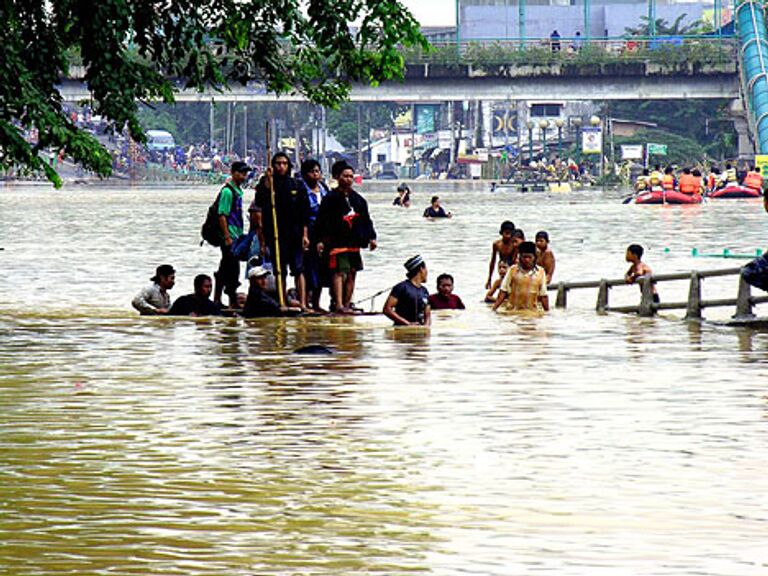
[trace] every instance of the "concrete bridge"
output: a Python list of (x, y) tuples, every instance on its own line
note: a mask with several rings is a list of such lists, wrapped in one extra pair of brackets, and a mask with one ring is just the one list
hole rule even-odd
[[(543, 100), (576, 101), (605, 100), (732, 99), (740, 98), (739, 77), (734, 63), (731, 70), (723, 69), (711, 73), (691, 74), (673, 74), (643, 70), (639, 74), (604, 76), (574, 76), (557, 74), (543, 75), (540, 70), (528, 76), (480, 75), (448, 75), (429, 76), (429, 64), (419, 65), (426, 74), (419, 76), (409, 73), (403, 82), (385, 82), (376, 87), (355, 85), (350, 97), (353, 102), (378, 102), (391, 101), (425, 103), (436, 103), (452, 101), (512, 101)], [(225, 91), (206, 90), (202, 92), (179, 88), (175, 94), (177, 102), (275, 102), (306, 101), (301, 95), (276, 95), (268, 93), (263, 84), (252, 82), (245, 86), (234, 86)], [(75, 102), (90, 99), (90, 94), (84, 82), (72, 79), (62, 81), (59, 90), (65, 101)]]
[[(497, 42), (434, 43), (427, 53), (417, 49), (404, 51), (405, 71), (403, 81), (382, 82), (379, 86), (355, 85), (350, 93), (352, 102), (386, 102), (435, 103), (455, 101), (533, 101), (540, 100), (577, 101), (611, 100), (740, 99), (740, 86), (737, 64), (737, 47), (734, 38), (698, 37), (685, 38), (629, 39), (593, 39), (579, 51), (552, 50), (548, 41), (537, 40)], [(245, 86), (235, 85), (225, 91), (205, 90), (201, 92), (183, 89), (183, 82), (177, 82), (176, 100), (180, 102), (252, 102), (305, 101), (301, 95), (270, 95), (262, 83), (252, 82)], [(90, 96), (84, 83), (77, 80), (85, 77), (85, 68), (71, 65), (71, 78), (61, 82), (60, 92), (66, 101), (87, 100)]]

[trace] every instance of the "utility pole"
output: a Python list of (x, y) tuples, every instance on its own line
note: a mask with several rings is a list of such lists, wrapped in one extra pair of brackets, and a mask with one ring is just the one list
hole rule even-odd
[(362, 119), (361, 104), (358, 102), (357, 107), (357, 173), (362, 175), (363, 171), (363, 162), (362, 139)]
[(321, 106), (321, 129), (319, 137), (319, 148), (321, 155), (321, 168), (324, 174), (328, 174), (328, 164), (326, 150), (327, 141), (326, 140), (327, 133), (326, 114), (326, 110), (325, 106)]
[(448, 119), (450, 130), (449, 164), (449, 171), (455, 163), (456, 139), (455, 101), (448, 101)]
[(243, 157), (244, 161), (248, 155), (247, 135), (247, 105), (243, 105)]
[(213, 157), (214, 141), (214, 102), (213, 97), (210, 102), (209, 115), (209, 124), (210, 130), (209, 143), (210, 153)]
[(415, 144), (416, 124), (416, 109), (415, 104), (411, 104), (411, 167), (412, 165), (411, 173), (408, 175), (412, 178), (416, 178), (416, 148)]

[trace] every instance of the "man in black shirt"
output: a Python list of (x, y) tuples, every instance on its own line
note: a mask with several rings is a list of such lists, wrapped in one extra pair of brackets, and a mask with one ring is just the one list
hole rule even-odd
[[(303, 252), (309, 248), (310, 243), (308, 230), (310, 222), (310, 206), (306, 188), (299, 185), (291, 175), (292, 165), (287, 155), (283, 152), (276, 152), (271, 161), (271, 168), (256, 186), (255, 206), (261, 209), (261, 215), (253, 214), (261, 245), (269, 249), (271, 261), (276, 264), (275, 236), (279, 237), (280, 263), (280, 273), (285, 279), (289, 266), (291, 275), (295, 277), (295, 283), (301, 302), (305, 289), (305, 280), (303, 274)], [(272, 194), (270, 179), (274, 188), (277, 223), (277, 235), (275, 231), (272, 208)], [(283, 282), (284, 290), (288, 289)]]
[(409, 326), (416, 325), (430, 326), (431, 322), (431, 308), (429, 304), (429, 293), (423, 285), (426, 281), (428, 273), (426, 265), (421, 256), (417, 255), (406, 261), (404, 265), (407, 271), (407, 279), (394, 286), (383, 308), (383, 313), (397, 325)]
[(194, 278), (194, 293), (182, 296), (175, 300), (167, 315), (200, 317), (201, 316), (218, 316), (222, 315), (221, 307), (217, 304), (210, 300), (213, 285), (211, 277), (202, 273)]
[(351, 305), (357, 272), (363, 268), (361, 248), (368, 246), (371, 251), (377, 248), (376, 233), (368, 209), (367, 201), (352, 188), (354, 177), (354, 169), (342, 160), (332, 166), (332, 175), (338, 180), (338, 187), (326, 195), (321, 204), (316, 221), (317, 245), (318, 253), (327, 255), (332, 276), (331, 294), (337, 311), (344, 313), (353, 312)]

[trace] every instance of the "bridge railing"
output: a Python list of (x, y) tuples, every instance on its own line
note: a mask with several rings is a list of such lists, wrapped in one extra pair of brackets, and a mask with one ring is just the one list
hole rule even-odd
[[(735, 306), (734, 318), (743, 318), (752, 316), (754, 305), (768, 302), (768, 296), (751, 296), (751, 286), (740, 276), (741, 267), (715, 270), (685, 272), (641, 277), (639, 283), (641, 290), (641, 299), (639, 305), (625, 306), (609, 306), (610, 289), (619, 286), (634, 286), (634, 284), (628, 284), (625, 279), (603, 279), (595, 281), (577, 282), (562, 282), (550, 284), (548, 290), (557, 292), (555, 307), (566, 308), (569, 292), (578, 289), (597, 289), (596, 311), (600, 313), (607, 312), (636, 313), (642, 316), (652, 316), (659, 310), (672, 310), (677, 309), (686, 310), (686, 319), (702, 319), (702, 309), (727, 306)], [(737, 294), (735, 298), (707, 299), (702, 298), (702, 279), (728, 276), (739, 275)], [(654, 285), (662, 282), (689, 280), (688, 301), (654, 303)]]
[(592, 39), (588, 41), (577, 38), (561, 38), (555, 41), (549, 38), (530, 38), (523, 40), (490, 40), (466, 42), (433, 42), (431, 50), (425, 51), (418, 48), (403, 49), (403, 55), (407, 64), (484, 65), (531, 65), (628, 63), (637, 62), (674, 66), (682, 64), (717, 65), (734, 62), (737, 52), (737, 39), (730, 37), (677, 36), (673, 37), (641, 37)]

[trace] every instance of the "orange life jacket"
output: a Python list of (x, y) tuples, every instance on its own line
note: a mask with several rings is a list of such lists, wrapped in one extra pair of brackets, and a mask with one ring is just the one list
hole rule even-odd
[(746, 176), (743, 183), (744, 186), (755, 190), (762, 190), (763, 178), (761, 174), (753, 171), (749, 171)]
[(700, 188), (700, 179), (697, 178), (690, 174), (684, 174), (680, 176), (679, 185), (679, 189), (681, 193), (690, 194), (695, 194), (699, 192)]
[(692, 180), (694, 184), (694, 194), (701, 194), (702, 192), (703, 184), (702, 177), (700, 176), (693, 176), (692, 174)]
[(716, 178), (715, 174), (712, 172), (708, 174), (707, 183), (707, 188), (710, 190), (714, 190), (716, 182)]
[(665, 174), (662, 179), (662, 186), (666, 191), (670, 191), (674, 190), (674, 186), (675, 182), (674, 180), (674, 176), (670, 174)]

